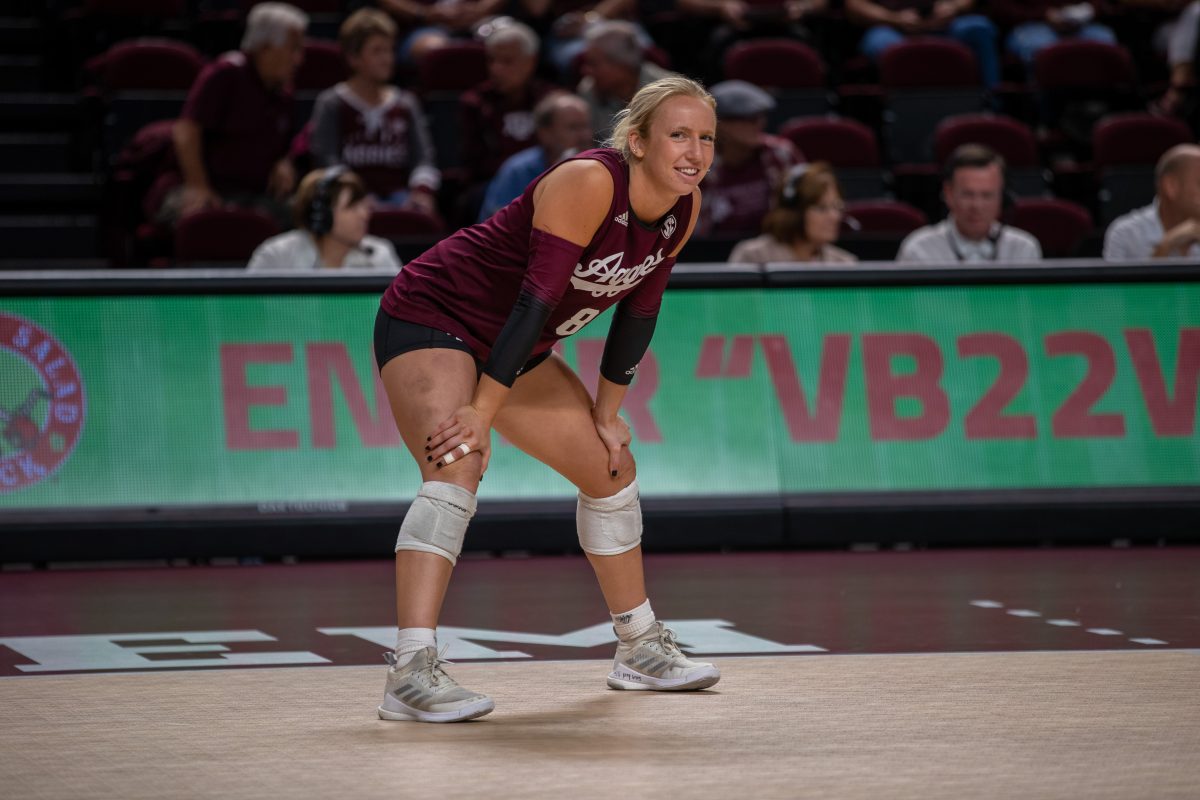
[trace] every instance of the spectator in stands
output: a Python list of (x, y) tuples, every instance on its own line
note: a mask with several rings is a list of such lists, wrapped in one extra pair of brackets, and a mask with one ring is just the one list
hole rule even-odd
[(589, 27), (585, 37), (587, 43), (583, 67), (585, 76), (578, 85), (578, 93), (588, 103), (591, 113), (593, 133), (597, 144), (607, 141), (614, 124), (614, 117), (642, 86), (669, 75), (667, 71), (653, 63), (646, 61), (637, 28), (630, 23), (622, 21), (608, 21)]
[(362, 178), (341, 166), (311, 172), (302, 180), (294, 201), (296, 229), (273, 237), (262, 243), (254, 252), (248, 266), (251, 271), (286, 270), (299, 271), (338, 268), (386, 270), (394, 275), (401, 267), (400, 260), (389, 240), (366, 235), (371, 211), (371, 202)]
[(1177, 18), (1163, 25), (1155, 39), (1161, 41), (1170, 70), (1168, 89), (1161, 97), (1151, 103), (1150, 110), (1157, 113), (1182, 117), (1191, 124), (1196, 121), (1192, 118), (1196, 112), (1196, 60), (1198, 32), (1200, 32), (1200, 0), (1186, 4)]
[(923, 227), (909, 234), (901, 244), (896, 260), (902, 262), (943, 263), (966, 262), (973, 263), (993, 261), (1006, 262), (1041, 261), (1041, 246), (1033, 235), (1000, 222), (1005, 189), (1003, 158), (991, 148), (977, 144), (963, 144), (953, 151), (944, 167), (943, 197), (950, 215), (940, 223)]
[(993, 0), (990, 7), (990, 17), (999, 24), (1012, 26), (1006, 41), (1006, 50), (1019, 58), (1031, 75), (1034, 58), (1039, 51), (1063, 39), (1072, 38), (1114, 44), (1118, 41), (1112, 29), (1095, 21), (1096, 9), (1092, 2), (1076, 0)]
[(532, 29), (519, 21), (497, 26), (485, 39), (489, 78), (463, 95), (460, 102), (462, 162), (471, 183), (490, 181), (505, 160), (535, 143), (534, 106), (554, 89), (552, 85), (535, 77), (540, 43)]
[(994, 87), (1000, 80), (1000, 62), (997, 47), (997, 30), (995, 24), (981, 14), (969, 14), (976, 0), (846, 0), (845, 9), (850, 20), (867, 28), (860, 45), (861, 52), (876, 63), (886, 49), (914, 35), (945, 35), (958, 41), (970, 48), (975, 55), (985, 87)]
[(531, 181), (547, 169), (565, 158), (591, 147), (592, 137), (589, 110), (586, 103), (576, 95), (559, 92), (550, 95), (543, 99), (534, 110), (537, 144), (518, 153), (506, 160), (488, 187), (479, 216), (480, 223), (520, 195)]
[(396, 20), (403, 30), (409, 32), (400, 40), (396, 55), (406, 65), (418, 63), (425, 52), (443, 46), (454, 38), (469, 38), (477, 25), (487, 19), (503, 12), (508, 0), (378, 0), (378, 5)]
[(339, 41), (351, 71), (351, 78), (319, 94), (314, 107), (311, 146), (315, 167), (344, 164), (360, 175), (371, 194), (383, 204), (412, 207), (435, 214), (435, 195), (441, 180), (426, 119), (416, 96), (389, 84), (394, 65), (395, 25), (389, 17), (376, 9), (360, 9), (345, 20), (339, 32)]
[(286, 3), (261, 3), (250, 10), (240, 50), (221, 57), (204, 68), (190, 91), (181, 116), (173, 128), (173, 140), (183, 183), (167, 194), (158, 215), (161, 221), (173, 224), (180, 216), (223, 203), (265, 209), (287, 226), (286, 200), (296, 185), (295, 168), (286, 155), (295, 130), (290, 83), (303, 58), (303, 38), (309, 20), (304, 13)]
[(1179, 257), (1200, 258), (1200, 145), (1187, 144), (1174, 146), (1161, 157), (1156, 167), (1156, 196), (1151, 204), (1123, 215), (1112, 222), (1105, 234), (1103, 256), (1105, 260), (1124, 261)]
[(772, 194), (790, 168), (804, 159), (791, 141), (765, 133), (767, 115), (776, 104), (767, 92), (745, 81), (733, 80), (715, 84), (710, 90), (717, 103), (717, 129), (716, 154), (711, 170), (703, 183), (704, 201), (698, 226), (702, 236), (751, 236), (760, 231), (763, 220), (770, 208)]
[(729, 258), (729, 262), (806, 262), (851, 263), (857, 261), (856, 257), (832, 244), (837, 240), (844, 215), (843, 197), (832, 167), (826, 162), (796, 164), (785, 176), (777, 193), (774, 209), (767, 214), (762, 223), (763, 234), (735, 245)]
[(552, 21), (547, 30), (547, 50), (548, 60), (562, 77), (570, 79), (577, 59), (587, 46), (586, 34), (592, 27), (610, 20), (629, 20), (633, 25), (643, 49), (653, 46), (653, 40), (641, 26), (632, 20), (638, 10), (638, 4), (633, 0), (602, 0), (597, 3), (586, 0), (526, 0), (523, 4), (526, 9), (545, 6), (548, 10)]

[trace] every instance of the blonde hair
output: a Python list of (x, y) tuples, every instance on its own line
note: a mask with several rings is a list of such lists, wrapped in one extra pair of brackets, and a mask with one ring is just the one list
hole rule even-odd
[(681, 75), (672, 74), (641, 87), (625, 108), (614, 117), (615, 124), (611, 136), (606, 145), (619, 151), (627, 162), (635, 160), (629, 144), (629, 135), (636, 131), (643, 139), (648, 138), (652, 121), (660, 106), (669, 99), (680, 96), (693, 97), (707, 103), (715, 112), (717, 102), (701, 83)]

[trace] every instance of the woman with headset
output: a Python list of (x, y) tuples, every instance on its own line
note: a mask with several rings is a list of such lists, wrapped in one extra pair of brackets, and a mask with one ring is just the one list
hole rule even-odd
[(850, 263), (857, 260), (854, 255), (833, 245), (838, 236), (844, 213), (844, 206), (840, 188), (830, 165), (824, 162), (793, 166), (785, 177), (775, 199), (774, 207), (763, 220), (763, 235), (736, 244), (729, 258), (730, 262), (756, 263), (777, 262), (805, 262)]
[(296, 229), (267, 239), (254, 251), (248, 266), (251, 271), (283, 270), (302, 271), (336, 268), (384, 270), (397, 274), (401, 267), (400, 259), (389, 240), (367, 235), (367, 228), (371, 213), (371, 202), (361, 179), (342, 165), (311, 172), (302, 180), (294, 200)]

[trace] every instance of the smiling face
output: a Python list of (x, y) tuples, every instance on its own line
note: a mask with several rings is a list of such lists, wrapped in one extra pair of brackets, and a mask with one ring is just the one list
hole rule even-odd
[(699, 184), (710, 168), (714, 157), (715, 131), (716, 123), (714, 111), (706, 102), (695, 97), (680, 95), (664, 100), (651, 117), (646, 137), (635, 131), (630, 133), (629, 143), (632, 152), (649, 179), (661, 189), (677, 195), (689, 194)]

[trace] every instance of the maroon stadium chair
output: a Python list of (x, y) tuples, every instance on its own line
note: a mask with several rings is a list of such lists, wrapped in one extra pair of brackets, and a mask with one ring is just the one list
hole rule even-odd
[(759, 86), (772, 93), (777, 107), (768, 116), (768, 127), (773, 130), (795, 117), (827, 114), (829, 107), (825, 67), (815, 50), (802, 43), (786, 39), (759, 39), (737, 43), (726, 51), (723, 64), (724, 78), (742, 80)]
[(1052, 91), (1093, 88), (1103, 89), (1131, 84), (1135, 76), (1132, 58), (1129, 52), (1122, 46), (1080, 39), (1066, 39), (1044, 48), (1036, 54), (1034, 62), (1034, 76), (1040, 90)]
[(879, 59), (880, 82), (885, 92), (887, 109), (884, 130), (885, 147), (893, 163), (927, 163), (933, 159), (932, 131), (943, 119), (959, 114), (977, 112), (982, 109), (983, 92), (974, 55), (966, 46), (951, 40), (933, 37), (915, 37), (886, 49)]
[(1048, 191), (1043, 171), (1040, 166), (1037, 141), (1032, 131), (1025, 123), (1010, 117), (987, 113), (958, 115), (943, 120), (935, 130), (933, 144), (935, 161), (939, 165), (944, 164), (954, 150), (961, 145), (971, 143), (983, 144), (998, 152), (1006, 161), (1006, 188), (1019, 195), (1043, 195)]
[(888, 200), (868, 200), (847, 203), (845, 212), (846, 218), (843, 223), (843, 229), (862, 234), (896, 234), (905, 235), (927, 224), (928, 218), (922, 211), (906, 203)]
[(92, 15), (130, 16), (161, 18), (170, 18), (183, 17), (187, 12), (187, 0), (85, 0), (83, 7), (85, 13)]
[(1039, 163), (1037, 143), (1033, 133), (1027, 125), (1013, 118), (986, 113), (959, 115), (945, 119), (937, 127), (934, 138), (934, 151), (936, 163), (943, 164), (957, 146), (969, 143), (983, 144), (995, 150), (1003, 157), (1010, 168), (1036, 167)]
[(184, 217), (180, 220), (175, 233), (175, 260), (178, 265), (198, 262), (236, 262), (245, 265), (259, 244), (280, 231), (277, 224), (270, 216), (255, 210), (230, 208), (204, 210)]
[(337, 42), (310, 39), (305, 41), (303, 60), (295, 76), (294, 83), (296, 91), (318, 91), (326, 89), (349, 77), (349, 71)]
[(422, 92), (462, 92), (487, 79), (486, 51), (482, 44), (474, 42), (454, 42), (427, 52), (418, 65), (419, 86)]
[(373, 235), (390, 239), (398, 239), (422, 237), (435, 237), (442, 234), (445, 228), (443, 221), (438, 217), (416, 209), (377, 209), (372, 214), (369, 225), (369, 232)]
[(1099, 121), (1093, 130), (1093, 151), (1098, 167), (1135, 164), (1154, 165), (1167, 150), (1176, 145), (1192, 142), (1193, 138), (1189, 127), (1179, 119), (1155, 116), (1147, 113), (1125, 113), (1111, 115)]
[(1075, 255), (1084, 239), (1092, 230), (1092, 218), (1086, 208), (1071, 201), (1054, 198), (1017, 198), (1005, 213), (1005, 222), (1031, 234), (1039, 241), (1045, 258), (1067, 258)]
[(173, 90), (187, 92), (206, 63), (199, 50), (184, 42), (155, 38), (142, 38), (116, 44), (104, 53), (90, 60), (86, 68), (96, 76), (102, 88), (107, 92), (138, 90), (168, 91)]
[(1191, 129), (1179, 119), (1159, 117), (1144, 113), (1111, 114), (1097, 122), (1092, 131), (1093, 154), (1100, 188), (1100, 216), (1105, 225), (1120, 214), (1151, 202), (1156, 191), (1154, 173), (1157, 160), (1171, 147), (1193, 141)]
[(779, 89), (802, 89), (823, 88), (825, 83), (825, 69), (816, 51), (802, 43), (787, 39), (760, 39), (741, 42), (729, 48), (724, 57), (724, 77), (729, 80), (738, 79), (766, 88)]
[(1087, 160), (1094, 125), (1100, 118), (1114, 112), (1141, 106), (1134, 64), (1130, 52), (1121, 46), (1086, 40), (1070, 39), (1048, 46), (1037, 53), (1034, 62), (1034, 80), (1042, 114), (1042, 122), (1050, 129), (1062, 132), (1064, 143), (1070, 145), (1077, 160)]
[(877, 198), (884, 195), (886, 190), (880, 165), (881, 159), (879, 147), (874, 131), (857, 120), (833, 116), (794, 119), (781, 128), (780, 135), (792, 141), (809, 162), (826, 161), (834, 167), (844, 196), (849, 199)]
[(895, 258), (900, 244), (908, 234), (927, 223), (927, 217), (922, 211), (906, 203), (889, 200), (866, 200), (847, 202), (839, 244), (863, 260), (891, 260)]
[(789, 122), (780, 131), (780, 136), (790, 139), (800, 150), (808, 161), (827, 161), (836, 168), (878, 168), (881, 162), (878, 142), (874, 133), (869, 127), (853, 119), (831, 116), (797, 119)]
[(890, 47), (883, 52), (879, 60), (880, 81), (885, 90), (964, 87), (969, 88), (977, 87), (980, 81), (975, 56), (965, 45), (952, 40), (935, 37), (915, 37)]

